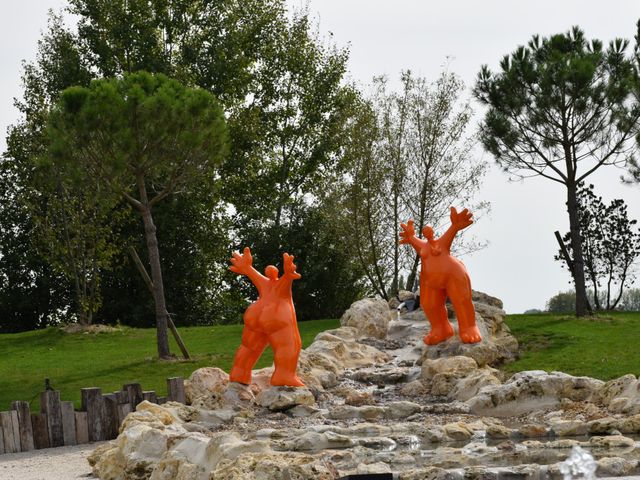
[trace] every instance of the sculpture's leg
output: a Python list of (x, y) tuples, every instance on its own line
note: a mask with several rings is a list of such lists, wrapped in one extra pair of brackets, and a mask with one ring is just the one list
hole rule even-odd
[(441, 342), (453, 336), (455, 332), (451, 324), (448, 319), (445, 304), (446, 298), (446, 294), (444, 290), (435, 288), (428, 287), (422, 288), (421, 286), (420, 299), (421, 306), (427, 317), (431, 326), (430, 333), (423, 338), (424, 342), (428, 345), (433, 345)]
[(238, 382), (249, 385), (251, 382), (252, 369), (255, 364), (262, 353), (268, 342), (268, 338), (265, 334), (251, 330), (245, 326), (242, 336), (242, 342), (236, 353), (234, 360), (232, 369), (230, 373), (229, 380), (233, 382)]
[(468, 276), (463, 279), (450, 278), (447, 287), (447, 293), (452, 302), (458, 321), (460, 338), (463, 343), (476, 343), (482, 340), (480, 333), (475, 320), (475, 311), (472, 300), (472, 294), (470, 282)]
[(294, 320), (292, 324), (269, 335), (269, 342), (274, 352), (274, 363), (275, 369), (270, 381), (271, 385), (278, 386), (304, 386), (304, 384), (296, 374), (298, 359), (302, 344), (297, 326)]

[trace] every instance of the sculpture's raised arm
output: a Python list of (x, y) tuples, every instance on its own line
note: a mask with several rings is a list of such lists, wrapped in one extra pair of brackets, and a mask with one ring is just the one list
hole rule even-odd
[(233, 252), (230, 260), (232, 264), (230, 270), (236, 273), (247, 276), (257, 288), (260, 295), (264, 286), (268, 281), (268, 279), (257, 271), (252, 265), (252, 255), (249, 247), (245, 247), (242, 254), (236, 251)]
[(414, 224), (413, 220), (409, 220), (406, 224), (402, 223), (401, 226), (402, 230), (400, 233), (401, 241), (400, 239), (400, 244), (408, 244), (412, 245), (417, 252), (420, 253), (420, 250), (426, 245), (426, 241), (422, 240), (415, 236), (415, 231)]
[(467, 227), (473, 223), (472, 214), (466, 208), (459, 213), (454, 207), (451, 207), (450, 214), (451, 225), (447, 231), (438, 239), (442, 246), (450, 253), (451, 246), (457, 232)]

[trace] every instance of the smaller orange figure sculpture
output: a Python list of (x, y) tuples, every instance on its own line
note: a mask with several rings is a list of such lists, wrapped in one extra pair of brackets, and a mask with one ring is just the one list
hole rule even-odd
[(450, 254), (451, 245), (456, 234), (473, 223), (472, 215), (466, 208), (459, 213), (451, 206), (451, 227), (439, 238), (435, 238), (432, 226), (424, 226), (422, 233), (426, 240), (416, 238), (413, 221), (409, 220), (406, 224), (401, 224), (401, 244), (411, 244), (421, 257), (420, 292), (420, 304), (428, 319), (431, 326), (430, 333), (424, 337), (424, 342), (429, 345), (437, 344), (453, 336), (455, 332), (448, 319), (445, 303), (447, 297), (451, 300), (458, 320), (460, 340), (465, 343), (476, 343), (482, 340), (475, 319), (475, 310), (473, 305), (470, 279), (464, 264)]
[(302, 344), (298, 330), (295, 310), (292, 299), (292, 282), (302, 277), (296, 271), (296, 266), (293, 262), (294, 257), (285, 252), (283, 256), (284, 275), (278, 279), (279, 270), (274, 266), (269, 264), (265, 269), (265, 277), (252, 267), (252, 258), (250, 250), (247, 246), (243, 253), (233, 252), (231, 271), (247, 276), (257, 288), (259, 297), (257, 301), (250, 305), (244, 313), (244, 326), (241, 344), (236, 353), (229, 380), (250, 385), (253, 367), (268, 343), (273, 348), (275, 369), (270, 381), (273, 386), (305, 386), (296, 374), (297, 364)]

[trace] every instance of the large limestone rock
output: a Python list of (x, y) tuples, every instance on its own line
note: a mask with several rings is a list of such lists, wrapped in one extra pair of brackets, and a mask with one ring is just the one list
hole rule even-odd
[[(476, 322), (480, 330), (483, 340), (475, 344), (465, 344), (460, 341), (458, 334), (458, 325), (453, 311), (449, 305), (451, 321), (456, 332), (455, 336), (437, 345), (427, 347), (421, 346), (419, 362), (429, 359), (445, 358), (457, 356), (466, 356), (474, 359), (481, 368), (486, 365), (495, 366), (514, 360), (517, 356), (518, 350), (518, 343), (503, 320), (507, 314), (502, 309), (502, 304), (500, 300), (480, 292), (473, 291), (473, 297), (476, 314)], [(399, 319), (393, 321), (389, 324), (388, 337), (395, 340), (406, 339), (422, 339), (431, 329), (423, 310), (419, 309), (411, 312), (403, 313)]]
[(301, 352), (298, 365), (298, 374), (308, 387), (312, 387), (320, 389), (329, 388), (337, 384), (339, 376), (343, 374), (345, 369), (369, 366), (388, 362), (390, 356), (386, 353), (381, 351), (374, 347), (358, 342), (358, 330), (353, 327), (340, 327), (340, 328), (323, 332), (317, 335), (314, 341), (308, 348)]
[(315, 399), (309, 388), (299, 387), (273, 387), (263, 391), (256, 397), (256, 401), (259, 405), (267, 408), (272, 411), (285, 411), (300, 405), (310, 406), (315, 404)]
[(388, 304), (384, 300), (377, 298), (366, 298), (361, 300), (354, 302), (341, 318), (341, 325), (356, 328), (357, 332), (360, 337), (372, 337), (382, 339), (386, 337), (389, 323), (391, 317)]
[(229, 380), (229, 375), (218, 367), (205, 367), (195, 370), (185, 382), (185, 395), (187, 403), (190, 404), (197, 398), (214, 394), (221, 394), (226, 390)]
[(629, 374), (606, 382), (595, 394), (593, 398), (594, 402), (605, 406), (613, 413), (632, 415), (640, 413), (640, 381), (633, 374)]
[(575, 401), (582, 401), (590, 399), (604, 384), (602, 381), (587, 377), (576, 377), (560, 372), (526, 371), (514, 374), (508, 381), (501, 385), (493, 385), (482, 388), (475, 397), (467, 401), (472, 413), (500, 417), (521, 415), (536, 410), (558, 406), (563, 398)]
[(316, 456), (295, 452), (275, 452), (271, 453), (245, 454), (233, 459), (221, 461), (210, 478), (217, 480), (281, 480), (304, 479), (331, 480), (336, 479), (335, 470), (330, 469), (330, 463), (323, 461)]
[(453, 340), (435, 348), (425, 346), (421, 339), (429, 328), (420, 311), (410, 313), (390, 322), (386, 338), (373, 338), (365, 323), (320, 333), (300, 357), (298, 372), (307, 388), (273, 387), (268, 384), (274, 367), (254, 371), (251, 386), (230, 382), (223, 371), (213, 368), (196, 370), (187, 383), (191, 406), (170, 402), (160, 406), (143, 401), (124, 421), (118, 438), (97, 448), (88, 458), (96, 475), (107, 480), (334, 479), (348, 474), (394, 472), (394, 478), (436, 478), (444, 480), (520, 478), (559, 478), (559, 462), (563, 462), (574, 445), (590, 450), (597, 459), (599, 472), (610, 475), (630, 475), (639, 473), (640, 448), (632, 435), (640, 434), (640, 413), (633, 414), (638, 406), (638, 380), (633, 374), (608, 382), (556, 372), (531, 371), (517, 373), (503, 383), (504, 375), (490, 366), (508, 360), (517, 344), (506, 328), (500, 300), (474, 291), (475, 308), (485, 339), (479, 345), (463, 346)]

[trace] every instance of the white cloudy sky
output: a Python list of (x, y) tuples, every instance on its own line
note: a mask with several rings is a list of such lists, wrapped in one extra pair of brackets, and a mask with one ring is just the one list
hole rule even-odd
[[(565, 31), (573, 25), (581, 26), (588, 36), (608, 41), (615, 37), (634, 38), (636, 20), (640, 19), (640, 3), (636, 0), (540, 0), (536, 1), (488, 0), (443, 1), (407, 0), (309, 0), (308, 9), (319, 18), (321, 32), (332, 32), (335, 43), (350, 46), (350, 71), (353, 79), (364, 84), (374, 76), (385, 73), (393, 77), (402, 69), (410, 69), (422, 76), (435, 79), (448, 56), (454, 58), (449, 66), (471, 86), (481, 64), (496, 66), (500, 58), (528, 40), (535, 32), (544, 35)], [(568, 221), (564, 206), (564, 191), (560, 185), (538, 178), (510, 184), (504, 174), (493, 167), (482, 188), (482, 198), (492, 203), (492, 214), (473, 226), (476, 235), (491, 242), (486, 249), (464, 259), (471, 276), (474, 287), (502, 298), (508, 311), (514, 313), (535, 307), (542, 308), (549, 297), (568, 286), (569, 276), (553, 258), (556, 248), (553, 230), (568, 231)], [(46, 13), (49, 8), (56, 10), (66, 3), (62, 0), (25, 0), (18, 2), (1, 1), (0, 25), (0, 128), (3, 132), (17, 117), (12, 98), (20, 95), (20, 66), (22, 60), (34, 58), (37, 39), (46, 23)], [(633, 218), (640, 218), (640, 186), (628, 187), (619, 182), (621, 171), (609, 168), (591, 178), (604, 199), (625, 198)], [(295, 0), (289, 0), (290, 5), (298, 8), (308, 4)], [(477, 155), (492, 163), (492, 158), (478, 149)], [(5, 150), (4, 135), (0, 135), (0, 150)]]

